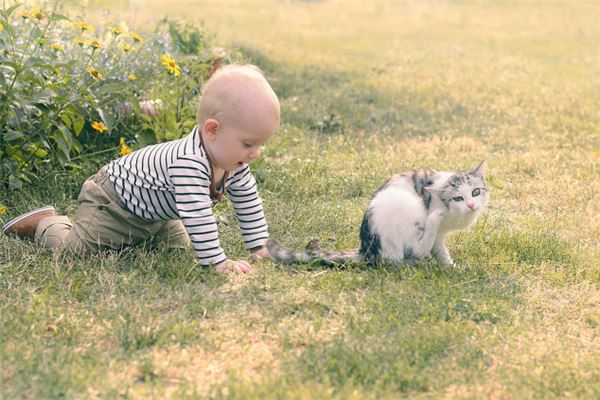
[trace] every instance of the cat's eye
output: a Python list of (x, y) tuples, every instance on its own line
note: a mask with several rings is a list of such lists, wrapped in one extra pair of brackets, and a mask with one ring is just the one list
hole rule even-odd
[(461, 196), (458, 196), (451, 199), (454, 201), (459, 202), (464, 200), (465, 199)]
[(472, 196), (475, 197), (479, 196), (481, 191), (479, 190), (481, 189), (477, 188), (472, 191)]

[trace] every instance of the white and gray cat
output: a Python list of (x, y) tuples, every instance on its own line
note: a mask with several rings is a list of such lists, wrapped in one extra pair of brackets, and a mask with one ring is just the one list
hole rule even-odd
[(404, 172), (393, 176), (374, 194), (365, 212), (360, 230), (360, 248), (340, 252), (322, 251), (293, 252), (282, 248), (273, 239), (266, 242), (269, 253), (274, 260), (287, 263), (320, 261), (325, 264), (335, 264), (350, 261), (365, 261), (370, 264), (376, 264), (383, 261), (395, 264), (413, 264), (432, 254), (438, 263), (451, 267), (454, 263), (445, 245), (444, 240), (449, 232), (468, 228), (475, 222), (482, 211), (487, 205), (489, 194), (485, 181), (486, 164), (484, 160), (474, 170), (467, 172), (440, 172), (429, 169), (423, 169)]

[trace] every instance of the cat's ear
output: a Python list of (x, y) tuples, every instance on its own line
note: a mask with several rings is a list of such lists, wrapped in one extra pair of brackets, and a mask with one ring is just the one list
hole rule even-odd
[(441, 199), (441, 198), (443, 194), (443, 189), (432, 187), (434, 186), (426, 186), (428, 187), (423, 188), (431, 194), (431, 195)]
[(485, 177), (487, 166), (487, 164), (485, 160), (483, 160), (476, 168), (469, 172), (469, 174), (476, 175), (476, 176)]

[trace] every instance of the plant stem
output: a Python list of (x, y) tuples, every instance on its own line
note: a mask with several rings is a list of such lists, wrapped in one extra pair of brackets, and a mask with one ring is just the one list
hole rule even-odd
[[(23, 69), (22, 64), (24, 56), (25, 58), (26, 50), (28, 49), (31, 38), (33, 34), (34, 28), (35, 30), (35, 25), (31, 29), (29, 37), (26, 44), (24, 48), (23, 55), (22, 53), (21, 58), (19, 61), (20, 68), (19, 70), (15, 69), (15, 74), (8, 89), (7, 94), (11, 93), (17, 78)], [(6, 107), (8, 103), (8, 101), (6, 101), (2, 106), (2, 110), (0, 110), (0, 115), (3, 115), (6, 109)]]
[[(11, 33), (8, 35), (10, 39), (11, 43), (12, 52), (13, 58), (15, 55), (15, 51), (14, 36), (12, 30), (12, 25), (11, 27)], [(3, 8), (4, 14), (6, 17), (8, 23), (8, 17), (6, 14), (7, 9), (6, 8), (6, 0), (3, 0)]]
[[(40, 37), (43, 39), (46, 33), (48, 28), (52, 22), (52, 18), (55, 14), (58, 6), (58, 1), (56, 1), (53, 9), (51, 14), (48, 18), (48, 21), (43, 30)], [(41, 46), (40, 47), (39, 41), (30, 57), (31, 58), (32, 58), (36, 55), (37, 51)]]
[(115, 151), (115, 149), (113, 148), (108, 148), (110, 149), (106, 149), (99, 151), (93, 153), (85, 154), (75, 157), (71, 158), (71, 161), (73, 161), (89, 157), (93, 156), (110, 152)]
[(80, 82), (78, 88), (78, 89), (81, 88), (82, 82), (83, 84), (83, 79), (85, 75), (87, 68), (92, 60), (96, 50), (96, 48), (92, 48), (92, 52), (83, 69), (82, 68), (82, 73), (80, 76)]
[(182, 79), (180, 79), (179, 80), (177, 76), (176, 79), (178, 79), (178, 80), (177, 90), (179, 95), (177, 100), (176, 111), (176, 121), (180, 123), (180, 115), (181, 109), (183, 106), (183, 94), (181, 89), (182, 83), (181, 84)]

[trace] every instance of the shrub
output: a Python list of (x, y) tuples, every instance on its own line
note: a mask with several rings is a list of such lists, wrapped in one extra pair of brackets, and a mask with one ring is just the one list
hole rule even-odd
[(163, 20), (152, 33), (141, 36), (121, 26), (93, 26), (82, 21), (72, 21), (56, 7), (50, 11), (39, 8), (24, 9), (19, 4), (0, 10), (0, 62), (0, 186), (18, 187), (38, 177), (43, 170), (51, 167), (76, 168), (81, 159), (105, 152), (131, 151), (127, 144), (138, 143), (145, 145), (182, 136), (194, 125), (195, 105), (203, 82), (220, 56), (211, 51), (209, 37), (191, 25), (182, 26), (175, 21)]

